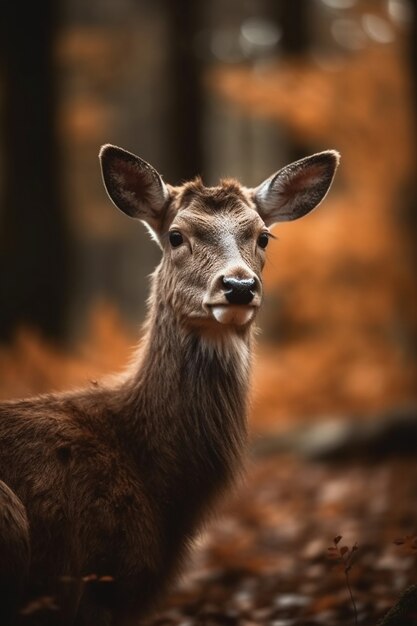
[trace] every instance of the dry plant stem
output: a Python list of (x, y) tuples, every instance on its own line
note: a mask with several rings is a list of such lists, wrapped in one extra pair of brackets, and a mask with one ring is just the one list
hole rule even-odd
[(338, 535), (333, 540), (333, 545), (328, 548), (328, 558), (336, 559), (342, 567), (345, 575), (346, 583), (353, 608), (354, 614), (355, 626), (358, 626), (358, 621), (357, 610), (352, 591), (349, 578), (349, 572), (352, 566), (354, 556), (358, 549), (358, 545), (356, 543), (350, 548), (347, 546), (339, 546), (342, 536)]
[(345, 568), (345, 573), (346, 583), (349, 593), (354, 612), (354, 618), (355, 626), (358, 626), (358, 618), (356, 605), (350, 584), (349, 575), (349, 570)]

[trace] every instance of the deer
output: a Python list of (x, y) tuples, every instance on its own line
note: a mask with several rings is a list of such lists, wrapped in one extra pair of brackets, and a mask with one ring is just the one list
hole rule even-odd
[[(124, 149), (106, 143), (99, 154), (104, 185), (113, 204), (129, 217), (144, 223), (163, 255), (151, 278), (150, 296), (142, 340), (132, 364), (119, 377), (81, 389), (4, 402), (0, 406), (0, 624), (57, 624), (67, 626), (131, 626), (155, 607), (180, 571), (197, 531), (241, 470), (247, 442), (248, 395), (255, 322), (263, 297), (262, 274), (272, 227), (276, 222), (296, 220), (312, 211), (326, 197), (339, 162), (339, 153), (328, 149), (285, 166), (255, 188), (245, 187), (234, 179), (222, 179), (218, 186), (206, 187), (200, 177), (179, 186), (168, 185), (150, 164)], [(31, 611), (38, 598), (51, 600), (53, 606)]]

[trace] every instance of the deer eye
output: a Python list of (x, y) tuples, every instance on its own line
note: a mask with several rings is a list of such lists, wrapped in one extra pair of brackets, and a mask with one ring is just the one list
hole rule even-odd
[(169, 240), (172, 247), (175, 248), (181, 245), (184, 241), (182, 234), (178, 231), (173, 230), (169, 234)]
[(262, 249), (265, 249), (267, 246), (269, 242), (269, 237), (267, 233), (264, 232), (259, 235), (257, 243)]

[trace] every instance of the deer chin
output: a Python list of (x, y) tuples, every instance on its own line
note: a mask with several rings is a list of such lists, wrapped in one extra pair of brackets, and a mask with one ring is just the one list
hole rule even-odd
[(255, 314), (256, 307), (252, 306), (236, 305), (215, 305), (211, 307), (211, 313), (216, 321), (222, 324), (240, 326), (246, 324), (252, 320)]

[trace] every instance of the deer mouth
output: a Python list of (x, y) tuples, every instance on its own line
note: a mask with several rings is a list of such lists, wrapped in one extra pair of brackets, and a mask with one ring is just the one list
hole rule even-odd
[(254, 318), (257, 306), (251, 305), (216, 304), (209, 307), (212, 315), (216, 321), (222, 324), (236, 325), (239, 326), (247, 324)]

